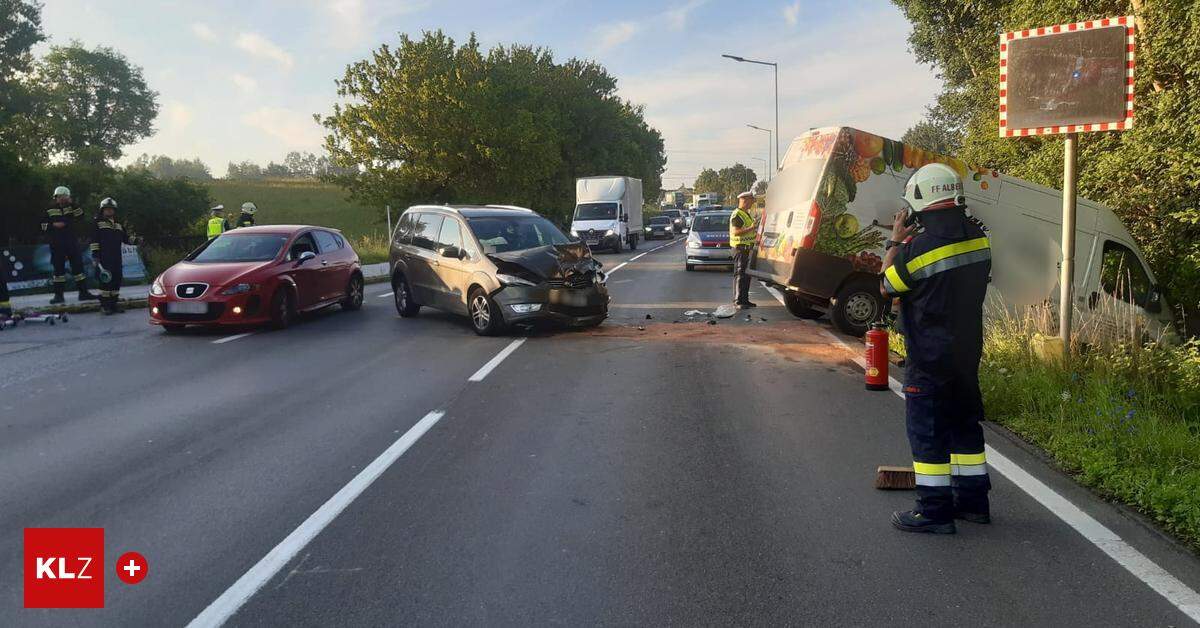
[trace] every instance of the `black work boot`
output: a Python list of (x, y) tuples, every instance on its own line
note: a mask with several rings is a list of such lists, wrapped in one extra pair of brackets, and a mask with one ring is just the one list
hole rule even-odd
[(914, 511), (893, 512), (891, 520), (892, 525), (897, 529), (908, 532), (940, 534), (956, 534), (956, 528), (953, 520), (947, 521), (937, 521), (927, 518), (921, 513)]
[(97, 300), (101, 298), (87, 290), (86, 285), (82, 283), (78, 285), (78, 300), (81, 301)]
[(99, 298), (101, 310), (104, 315), (109, 315), (114, 314), (111, 303), (109, 297), (101, 297)]
[(51, 304), (60, 304), (65, 303), (64, 292), (64, 284), (60, 283), (54, 283), (54, 297), (48, 302)]
[(124, 309), (120, 303), (119, 297), (115, 296), (110, 297), (110, 308), (114, 314), (124, 313)]
[(991, 524), (990, 514), (985, 512), (983, 513), (979, 513), (956, 510), (954, 516), (955, 519), (961, 520), (973, 523), (982, 524)]

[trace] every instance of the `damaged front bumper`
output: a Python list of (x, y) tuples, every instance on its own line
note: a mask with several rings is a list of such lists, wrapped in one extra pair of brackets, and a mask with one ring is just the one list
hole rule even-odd
[(575, 327), (595, 326), (608, 316), (609, 293), (602, 282), (581, 288), (559, 286), (544, 283), (536, 286), (505, 286), (491, 295), (501, 312), (504, 320), (509, 325), (533, 324), (543, 322)]

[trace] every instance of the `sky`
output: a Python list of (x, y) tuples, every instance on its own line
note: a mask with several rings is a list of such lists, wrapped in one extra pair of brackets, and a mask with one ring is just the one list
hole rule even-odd
[(321, 152), (323, 133), (312, 114), (327, 114), (336, 100), (335, 83), (348, 64), (368, 57), (379, 45), (439, 28), (460, 42), (474, 31), (485, 46), (520, 42), (548, 47), (560, 61), (572, 57), (595, 59), (617, 77), (620, 96), (645, 107), (647, 121), (663, 133), (668, 158), (664, 189), (690, 183), (702, 168), (743, 163), (766, 177), (769, 134), (745, 127), (775, 128), (775, 91), (771, 67), (738, 63), (720, 57), (729, 54), (779, 63), (780, 154), (786, 153), (789, 140), (809, 128), (842, 124), (897, 138), (918, 119), (940, 88), (934, 69), (917, 63), (907, 49), (908, 23), (887, 0), (672, 0), (665, 2), (606, 1), (360, 0), (45, 0), (42, 24), (51, 41), (39, 48), (71, 42), (115, 47), (143, 69), (149, 85), (159, 93), (160, 112), (153, 136), (127, 148), (124, 163), (143, 153), (202, 159), (220, 177), (230, 161), (280, 162), (289, 150)]

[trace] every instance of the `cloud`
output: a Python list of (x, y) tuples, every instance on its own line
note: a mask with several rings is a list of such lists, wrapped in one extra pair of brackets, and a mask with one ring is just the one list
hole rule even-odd
[(164, 106), (162, 112), (162, 118), (165, 122), (165, 126), (164, 130), (170, 132), (176, 132), (185, 130), (190, 126), (194, 116), (192, 109), (184, 103), (177, 101), (169, 101)]
[(238, 89), (245, 93), (250, 93), (256, 91), (258, 84), (256, 80), (243, 74), (236, 72), (230, 75), (230, 79)]
[(203, 22), (195, 22), (191, 24), (191, 31), (200, 40), (211, 43), (215, 42), (219, 39), (213, 29)]
[(279, 46), (260, 34), (252, 32), (242, 32), (234, 42), (238, 48), (253, 55), (277, 62), (286, 69), (291, 69), (294, 64), (293, 57)]
[(783, 16), (787, 24), (794, 27), (798, 24), (799, 16), (801, 8), (801, 0), (796, 0), (789, 5), (785, 5), (782, 10)]
[(362, 40), (372, 38), (376, 26), (399, 16), (426, 10), (431, 4), (431, 0), (315, 0), (320, 8), (327, 13), (333, 33), (329, 40), (344, 47), (352, 47), (358, 45)]
[(604, 52), (610, 50), (627, 42), (635, 36), (639, 31), (641, 27), (637, 23), (630, 21), (625, 21), (616, 23), (603, 25), (596, 29), (598, 40), (596, 48), (600, 52)]
[(672, 30), (681, 31), (685, 29), (688, 17), (691, 12), (707, 3), (707, 0), (693, 0), (683, 5), (668, 10), (662, 15)]
[(263, 107), (245, 114), (241, 118), (242, 123), (278, 140), (284, 149), (302, 149), (314, 151), (320, 147), (324, 138), (322, 130), (311, 115), (288, 109), (277, 107)]

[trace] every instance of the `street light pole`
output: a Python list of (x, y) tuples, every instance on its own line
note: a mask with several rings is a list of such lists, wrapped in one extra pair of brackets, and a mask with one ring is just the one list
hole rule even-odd
[(736, 55), (722, 54), (723, 57), (742, 63), (748, 63), (774, 67), (775, 97), (775, 128), (774, 133), (775, 165), (775, 169), (778, 170), (780, 166), (780, 157), (779, 144), (780, 140), (779, 127), (779, 94), (778, 71), (778, 63), (748, 59)]
[(773, 134), (771, 130), (762, 128), (748, 123), (746, 126), (756, 130), (768, 132), (768, 158), (766, 165), (767, 180), (770, 181), (772, 177), (772, 172), (770, 159), (771, 157), (771, 148), (773, 144), (772, 138)]

